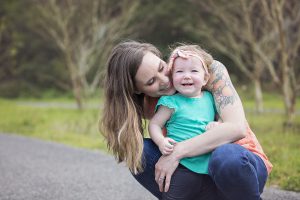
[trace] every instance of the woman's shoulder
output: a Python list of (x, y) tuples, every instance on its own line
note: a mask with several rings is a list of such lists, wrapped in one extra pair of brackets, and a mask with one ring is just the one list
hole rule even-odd
[(222, 85), (224, 84), (229, 81), (230, 81), (230, 78), (227, 70), (223, 63), (220, 62), (216, 60), (215, 59), (211, 65), (210, 64), (209, 71), (210, 77), (207, 84), (206, 83), (205, 89), (206, 89), (211, 92), (214, 92), (216, 88), (215, 87), (219, 86), (221, 83)]

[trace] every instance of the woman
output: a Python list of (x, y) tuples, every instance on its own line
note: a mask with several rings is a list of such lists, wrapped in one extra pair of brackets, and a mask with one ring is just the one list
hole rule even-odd
[[(160, 52), (151, 44), (128, 41), (116, 45), (108, 59), (105, 90), (106, 99), (101, 124), (101, 131), (108, 142), (108, 146), (112, 151), (119, 162), (125, 162), (138, 181), (156, 197), (161, 198), (161, 192), (168, 190), (171, 178), (179, 163), (180, 159), (204, 154), (213, 151), (209, 165), (209, 174), (223, 199), (259, 199), (269, 172), (271, 171), (272, 166), (263, 152), (255, 136), (250, 129), (246, 121), (241, 101), (232, 84), (226, 69), (220, 62), (214, 61), (209, 68), (210, 78), (205, 88), (213, 94), (218, 113), (223, 123), (213, 129), (191, 139), (176, 144), (171, 155), (161, 156), (158, 148), (150, 139), (143, 139), (143, 129), (142, 118), (152, 118), (157, 98), (163, 95), (173, 95), (175, 91), (169, 77), (169, 70), (166, 63), (161, 59)], [(239, 144), (229, 144), (235, 141)], [(209, 183), (210, 179), (205, 181)]]

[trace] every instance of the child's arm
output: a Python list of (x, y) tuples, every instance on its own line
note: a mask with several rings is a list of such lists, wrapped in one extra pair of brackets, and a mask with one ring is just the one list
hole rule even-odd
[(169, 120), (172, 114), (173, 110), (169, 108), (164, 106), (160, 106), (155, 114), (149, 123), (149, 132), (150, 136), (155, 143), (156, 143), (160, 150), (163, 155), (169, 155), (173, 150), (173, 144), (175, 144), (175, 142), (173, 139), (169, 138), (163, 136), (162, 129), (167, 121), (168, 120)]

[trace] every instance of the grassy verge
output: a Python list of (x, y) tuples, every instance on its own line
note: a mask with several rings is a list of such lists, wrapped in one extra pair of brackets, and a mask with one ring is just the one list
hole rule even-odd
[[(256, 115), (252, 113), (248, 113), (247, 116), (250, 126), (255, 133), (265, 152), (271, 161), (274, 167), (269, 177), (268, 184), (271, 185), (275, 185), (288, 190), (300, 191), (300, 159), (299, 155), (300, 143), (300, 129), (298, 128), (285, 132), (282, 127), (283, 119), (283, 115), (270, 113), (268, 114)], [(300, 122), (300, 116), (297, 116), (298, 125)]]
[[(21, 104), (17, 101), (12, 101), (0, 100), (0, 130), (1, 132), (22, 134), (23, 135), (62, 143), (73, 146), (94, 149), (105, 149), (106, 147), (100, 134), (98, 131), (99, 110), (95, 109), (88, 109), (81, 111), (75, 109), (65, 108), (57, 108), (42, 106), (44, 107), (36, 107), (25, 105)], [(64, 104), (67, 100), (63, 100)]]
[[(58, 142), (77, 147), (106, 150), (106, 146), (101, 135), (98, 131), (97, 123), (102, 112), (97, 109), (88, 109), (81, 111), (69, 108), (41, 107), (35, 107), (29, 104), (24, 104), (25, 100), (15, 100), (11, 101), (0, 99), (0, 132), (11, 133), (15, 133), (27, 136)], [(298, 127), (285, 133), (282, 128), (283, 118), (283, 114), (277, 113), (266, 113), (258, 115), (253, 112), (248, 112), (247, 117), (251, 127), (255, 133), (274, 166), (274, 168), (270, 176), (267, 184), (279, 186), (280, 188), (297, 191), (300, 191), (300, 157), (298, 156), (300, 147), (300, 116), (298, 115), (296, 119)], [(281, 100), (276, 96), (269, 95), (265, 99), (265, 104), (266, 108), (275, 109), (282, 109)], [(246, 110), (254, 110), (254, 105), (250, 97), (246, 99), (242, 99)], [(46, 102), (75, 103), (71, 100), (62, 98), (63, 99), (52, 99)], [(96, 104), (98, 100), (95, 100), (89, 101)], [(37, 100), (31, 99), (30, 102), (37, 102)]]

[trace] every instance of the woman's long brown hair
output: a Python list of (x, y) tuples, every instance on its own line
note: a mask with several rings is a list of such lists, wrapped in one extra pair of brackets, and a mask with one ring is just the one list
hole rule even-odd
[(108, 147), (113, 153), (118, 162), (124, 161), (132, 173), (136, 174), (143, 170), (142, 162), (143, 144), (143, 127), (142, 120), (144, 111), (143, 111), (144, 94), (136, 94), (135, 81), (135, 76), (144, 56), (147, 52), (151, 52), (160, 57), (160, 53), (153, 45), (145, 43), (141, 43), (133, 41), (127, 41), (119, 44), (114, 47), (107, 62), (107, 67), (106, 76), (104, 84), (105, 96), (105, 100), (103, 112), (99, 125), (100, 131), (106, 139)]

